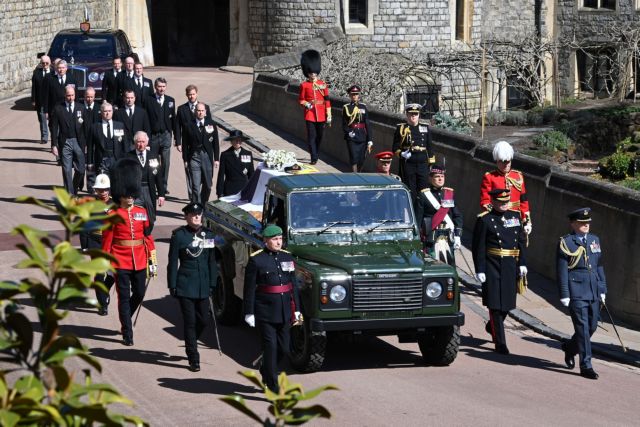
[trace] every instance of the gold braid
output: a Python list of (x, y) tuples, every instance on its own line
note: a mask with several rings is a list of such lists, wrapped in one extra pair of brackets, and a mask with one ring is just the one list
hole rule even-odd
[(407, 138), (410, 138), (411, 134), (411, 130), (409, 126), (407, 126), (403, 125), (400, 129), (401, 143), (401, 150), (404, 146), (404, 144)]
[(505, 178), (506, 178), (507, 183), (511, 185), (517, 189), (520, 193), (522, 190), (522, 185), (523, 181), (522, 179), (518, 180), (507, 175)]
[(584, 257), (586, 265), (588, 263), (586, 250), (583, 246), (579, 246), (575, 252), (571, 252), (566, 244), (565, 240), (561, 237), (560, 244), (560, 248), (563, 253), (571, 258), (569, 263), (568, 268), (571, 269), (575, 268), (579, 261), (581, 257)]
[(360, 122), (362, 118), (362, 114), (356, 103), (351, 113), (349, 113), (348, 104), (346, 104), (344, 110), (345, 108), (345, 113), (349, 120), (347, 125), (349, 125), (353, 124), (356, 119), (357, 118), (358, 118), (358, 122)]

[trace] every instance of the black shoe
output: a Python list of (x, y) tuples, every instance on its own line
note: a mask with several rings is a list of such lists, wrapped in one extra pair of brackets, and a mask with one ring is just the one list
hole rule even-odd
[(199, 372), (200, 370), (200, 366), (198, 362), (193, 362), (195, 363), (190, 363), (188, 369), (192, 372)]
[(505, 344), (496, 344), (495, 349), (495, 350), (497, 353), (506, 355), (510, 354), (510, 352), (508, 348)]
[(42, 140), (41, 139), (40, 144), (45, 145), (43, 144), (47, 144), (47, 141), (46, 140)]
[(487, 322), (485, 325), (485, 330), (489, 335), (493, 335), (492, 333), (491, 326), (490, 322)]
[(589, 379), (596, 380), (600, 377), (599, 376), (592, 368), (588, 368), (586, 369), (581, 369), (580, 374), (581, 376)]
[(126, 346), (133, 346), (134, 344), (132, 337), (125, 337), (123, 340), (123, 344)]
[(570, 369), (574, 369), (575, 368), (575, 364), (574, 355), (573, 355), (569, 352), (567, 348), (567, 345), (564, 341), (561, 346), (561, 348), (564, 352), (564, 358), (566, 366)]
[(317, 164), (318, 161), (317, 160), (313, 160), (308, 164), (313, 165)]
[(101, 306), (98, 310), (98, 314), (101, 316), (107, 316), (108, 314), (108, 308), (105, 304), (105, 306)]
[(165, 190), (165, 194), (168, 194), (166, 195), (170, 194), (170, 192), (167, 188), (167, 190)]

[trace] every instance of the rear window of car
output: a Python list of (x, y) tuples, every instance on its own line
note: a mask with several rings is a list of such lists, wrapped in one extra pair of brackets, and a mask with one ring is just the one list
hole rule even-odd
[(97, 59), (110, 59), (114, 57), (115, 53), (115, 43), (114, 36), (109, 34), (102, 34), (98, 35), (90, 34), (59, 34), (53, 40), (49, 54), (53, 58), (63, 58), (67, 60), (72, 57), (76, 60)]

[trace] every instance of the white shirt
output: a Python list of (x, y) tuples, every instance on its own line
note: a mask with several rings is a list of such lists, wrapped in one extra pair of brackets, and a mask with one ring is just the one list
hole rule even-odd
[(161, 105), (162, 107), (164, 100), (164, 95), (160, 95), (162, 96), (156, 94), (156, 97), (158, 101), (159, 105)]
[[(134, 115), (135, 109), (135, 104), (131, 106), (126, 106), (125, 104), (125, 111), (127, 115), (128, 116), (130, 117)], [(130, 110), (130, 115), (129, 113)]]
[(106, 138), (107, 136), (107, 124), (109, 124), (112, 138), (113, 136), (113, 125), (112, 120), (106, 121), (103, 120), (102, 123), (103, 133)]
[(74, 108), (74, 103), (66, 103), (66, 107), (67, 111), (73, 112)]
[(189, 103), (189, 107), (191, 112), (194, 113), (195, 111), (195, 107), (197, 106), (197, 102), (195, 103)]

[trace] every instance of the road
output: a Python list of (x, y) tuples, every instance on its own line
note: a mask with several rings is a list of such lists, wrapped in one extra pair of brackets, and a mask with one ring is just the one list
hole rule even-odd
[[(637, 392), (640, 388), (640, 370), (598, 359), (593, 366), (600, 374), (599, 381), (589, 381), (564, 367), (563, 355), (557, 342), (525, 329), (511, 320), (507, 320), (508, 342), (512, 355), (496, 355), (484, 329), (485, 312), (476, 294), (464, 291), (462, 308), (466, 316), (459, 356), (449, 368), (423, 366), (417, 344), (399, 344), (395, 337), (360, 339), (354, 341), (331, 340), (325, 365), (321, 372), (301, 375), (291, 371), (291, 378), (308, 388), (335, 383), (341, 390), (324, 393), (314, 401), (329, 408), (334, 415), (331, 421), (315, 421), (313, 425), (381, 426), (386, 425), (627, 425), (636, 424)], [(94, 377), (112, 384), (137, 404), (134, 408), (124, 410), (138, 415), (158, 426), (218, 425), (223, 426), (248, 425), (247, 418), (217, 399), (229, 393), (241, 394), (260, 413), (267, 414), (260, 392), (238, 375), (238, 371), (248, 369), (259, 351), (256, 331), (244, 326), (220, 328), (223, 356), (218, 354), (212, 329), (205, 331), (201, 353), (202, 372), (194, 373), (187, 370), (178, 303), (167, 295), (165, 269), (161, 268), (159, 278), (152, 282), (134, 334), (135, 347), (124, 347), (121, 343), (115, 303), (106, 317), (99, 317), (92, 308), (74, 307), (65, 321), (66, 329), (78, 334), (103, 364), (103, 374)], [(50, 185), (61, 184), (61, 174), (46, 146), (39, 145), (36, 117), (25, 97), (0, 102), (0, 240), (2, 279), (17, 279), (26, 273), (12, 268), (22, 256), (13, 247), (15, 239), (8, 234), (12, 227), (23, 222), (49, 230), (61, 229), (54, 219), (38, 208), (16, 204), (12, 199), (24, 193), (48, 200), (51, 196)], [(205, 69), (153, 68), (147, 70), (148, 77), (165, 76), (168, 80), (168, 93), (184, 103), (183, 88), (193, 81), (200, 87), (200, 97), (224, 111), (226, 103), (251, 85), (252, 76)], [(155, 233), (160, 260), (167, 260), (169, 230), (181, 224), (180, 210), (185, 200), (184, 174), (178, 161), (173, 161), (170, 177), (168, 204), (160, 211)]]

